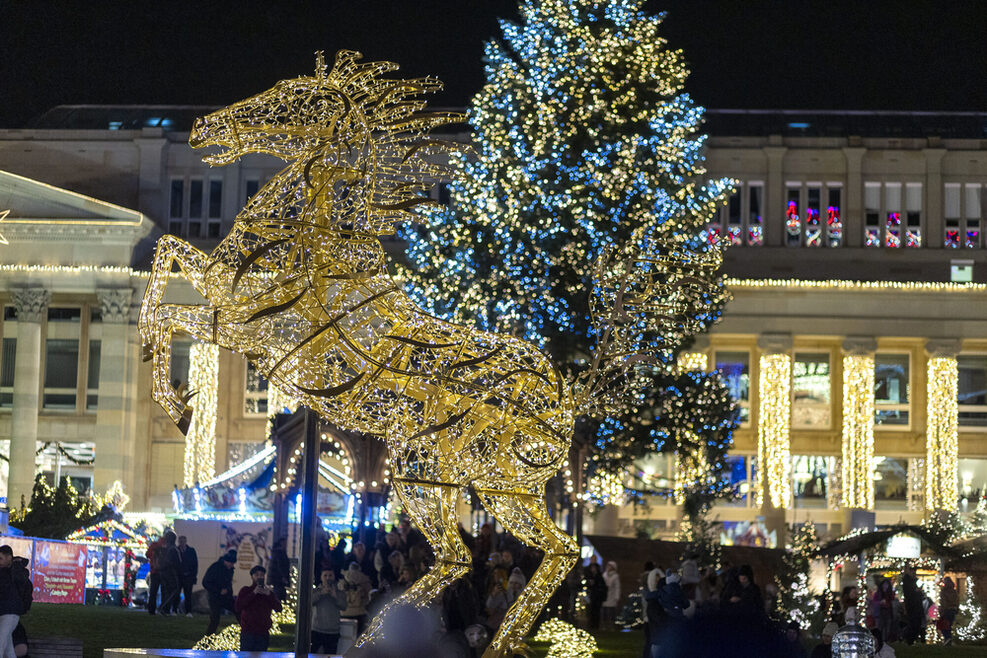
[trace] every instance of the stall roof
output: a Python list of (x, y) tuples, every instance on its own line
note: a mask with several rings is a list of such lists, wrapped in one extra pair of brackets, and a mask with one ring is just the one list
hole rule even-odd
[(938, 536), (925, 527), (905, 524), (900, 524), (882, 529), (863, 533), (831, 541), (818, 549), (817, 556), (832, 557), (843, 555), (856, 555), (887, 542), (891, 537), (903, 533), (910, 534), (919, 538), (936, 553), (943, 557), (958, 557), (958, 552), (952, 547), (944, 544)]

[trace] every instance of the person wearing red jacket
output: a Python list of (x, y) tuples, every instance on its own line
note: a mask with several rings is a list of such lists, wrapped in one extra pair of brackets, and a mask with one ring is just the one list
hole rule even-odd
[(240, 651), (267, 651), (269, 643), (269, 632), (272, 625), (272, 612), (282, 611), (282, 605), (273, 589), (264, 585), (266, 570), (263, 566), (257, 565), (250, 570), (253, 585), (242, 587), (235, 600), (235, 611), (241, 624)]

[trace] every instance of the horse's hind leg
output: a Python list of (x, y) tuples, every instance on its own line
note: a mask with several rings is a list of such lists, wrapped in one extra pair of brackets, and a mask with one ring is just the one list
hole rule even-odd
[(173, 265), (177, 263), (184, 278), (203, 296), (207, 297), (203, 282), (204, 274), (209, 262), (209, 255), (181, 239), (171, 235), (165, 235), (160, 238), (157, 245), (150, 279), (141, 306), (138, 323), (138, 327), (142, 343), (142, 352), (144, 360), (150, 360), (156, 347), (154, 341), (154, 323), (156, 312), (163, 301), (164, 292), (171, 275)]
[(512, 651), (521, 645), (537, 616), (566, 575), (576, 563), (578, 556), (578, 548), (574, 539), (558, 528), (550, 517), (540, 487), (528, 488), (521, 493), (508, 492), (498, 489), (475, 489), (484, 507), (499, 520), (505, 529), (527, 545), (540, 549), (546, 553), (543, 561), (508, 612), (482, 658), (499, 658), (512, 655)]
[(453, 485), (419, 484), (410, 482), (394, 481), (393, 485), (407, 512), (424, 535), (434, 551), (436, 560), (432, 568), (401, 595), (382, 609), (355, 644), (359, 647), (379, 636), (387, 612), (393, 607), (405, 605), (425, 606), (449, 585), (471, 569), (472, 557), (459, 534), (456, 513), (456, 503), (462, 488)]

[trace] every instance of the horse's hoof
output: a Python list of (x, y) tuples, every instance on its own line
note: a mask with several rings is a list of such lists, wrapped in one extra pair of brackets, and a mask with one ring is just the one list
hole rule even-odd
[(184, 411), (182, 416), (177, 423), (178, 428), (183, 435), (187, 435), (189, 429), (193, 411), (191, 407), (186, 407), (185, 411)]

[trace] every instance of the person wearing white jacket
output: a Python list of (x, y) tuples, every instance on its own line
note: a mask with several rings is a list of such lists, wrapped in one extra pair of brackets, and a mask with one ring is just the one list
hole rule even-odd
[(602, 607), (602, 627), (608, 630), (613, 630), (615, 626), (616, 611), (620, 597), (620, 581), (616, 563), (610, 560), (606, 565), (606, 569), (603, 575), (604, 581), (607, 587), (607, 595)]

